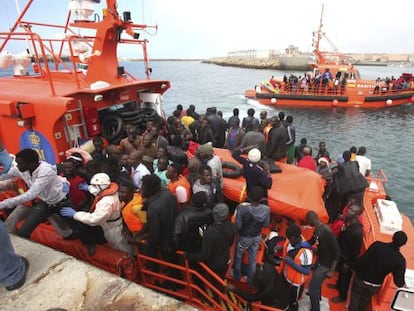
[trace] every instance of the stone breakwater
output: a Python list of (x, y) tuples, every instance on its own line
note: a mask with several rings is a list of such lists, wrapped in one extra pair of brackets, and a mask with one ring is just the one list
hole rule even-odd
[(311, 69), (308, 63), (305, 63), (301, 60), (296, 60), (292, 58), (288, 61), (275, 58), (245, 58), (223, 57), (219, 57), (217, 58), (213, 58), (201, 61), (204, 63), (213, 64), (223, 66), (229, 66), (242, 68), (263, 69), (286, 70), (298, 70), (302, 71)]

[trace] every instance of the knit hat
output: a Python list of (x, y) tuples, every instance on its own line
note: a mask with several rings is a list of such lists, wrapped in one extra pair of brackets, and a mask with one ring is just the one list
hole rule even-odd
[(319, 158), (318, 162), (320, 165), (321, 162), (325, 162), (328, 167), (329, 165), (329, 161), (326, 157), (323, 157)]
[(213, 153), (213, 147), (211, 142), (209, 142), (202, 145), (199, 145), (197, 149), (197, 151), (201, 152), (207, 155), (212, 155)]
[(215, 222), (220, 223), (226, 220), (228, 220), (227, 219), (229, 215), (229, 209), (226, 203), (217, 203), (213, 209), (213, 217)]
[(252, 148), (248, 153), (248, 158), (250, 162), (256, 163), (260, 161), (261, 159), (261, 153), (259, 149), (255, 148)]

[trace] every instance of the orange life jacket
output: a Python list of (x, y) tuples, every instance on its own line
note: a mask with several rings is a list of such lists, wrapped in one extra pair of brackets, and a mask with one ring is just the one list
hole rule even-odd
[(263, 129), (263, 135), (264, 133), (266, 144), (268, 141), (269, 137), (269, 133), (272, 128), (272, 126), (273, 125), (269, 124)]
[(115, 194), (118, 190), (119, 186), (115, 183), (111, 182), (111, 183), (108, 188), (105, 189), (101, 192), (94, 198), (93, 202), (89, 211), (92, 212), (95, 210), (97, 202), (103, 198), (105, 196), (109, 196)]
[[(295, 286), (299, 286), (301, 285), (306, 281), (307, 275), (304, 274), (296, 270), (291, 266), (287, 264), (284, 261), (280, 266), (284, 276), (288, 283), (289, 283)], [(297, 253), (293, 259), (295, 263), (299, 266), (303, 265), (302, 264), (300, 258), (302, 254), (306, 251), (306, 248), (300, 248)], [(289, 240), (286, 240), (286, 241), (283, 247), (283, 257), (286, 258), (287, 254), (287, 249), (289, 244)]]
[(188, 203), (190, 201), (191, 191), (191, 186), (189, 182), (185, 176), (180, 175), (177, 181), (171, 182), (167, 184), (167, 187), (171, 193), (175, 196), (176, 194), (176, 188), (179, 186), (181, 186), (185, 188), (187, 193), (187, 202), (184, 203)]
[(143, 202), (141, 197), (137, 192), (131, 201), (130, 200), (127, 204), (123, 203), (122, 214), (123, 219), (130, 232), (134, 233), (135, 232), (139, 232), (142, 228), (146, 221), (146, 211), (142, 211)]

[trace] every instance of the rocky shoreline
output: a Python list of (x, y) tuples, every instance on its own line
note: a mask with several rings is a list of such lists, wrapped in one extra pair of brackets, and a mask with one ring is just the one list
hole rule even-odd
[[(295, 57), (267, 58), (246, 58), (224, 57), (214, 57), (216, 58), (205, 59), (200, 61), (203, 63), (213, 64), (223, 66), (229, 66), (242, 68), (261, 69), (279, 70), (302, 71), (307, 71), (311, 70), (310, 62), (305, 61), (302, 57), (297, 58)], [(359, 60), (354, 62), (354, 65), (359, 66), (388, 66), (394, 64), (400, 65), (400, 62), (391, 61), (387, 62), (375, 61), (363, 61)]]
[(288, 64), (282, 63), (279, 59), (273, 58), (251, 58), (217, 57), (219, 58), (214, 58), (202, 60), (203, 63), (213, 64), (223, 66), (229, 66), (242, 68), (261, 69), (286, 70), (292, 70), (305, 71), (310, 70), (309, 64), (305, 64), (298, 62), (296, 65), (293, 61)]

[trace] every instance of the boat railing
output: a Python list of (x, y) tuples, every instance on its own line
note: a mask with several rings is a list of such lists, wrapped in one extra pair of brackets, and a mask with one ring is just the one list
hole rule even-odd
[[(178, 251), (175, 253), (176, 257), (175, 263), (145, 255), (142, 250), (143, 244), (138, 244), (136, 248), (137, 263), (140, 276), (140, 284), (147, 287), (174, 297), (187, 303), (206, 310), (226, 310), (241, 311), (246, 309), (248, 305), (247, 301), (231, 291), (226, 291), (227, 281), (215, 274), (205, 263), (190, 264), (188, 260), (184, 257), (184, 252)], [(267, 311), (273, 311), (280, 310), (272, 307), (264, 306), (259, 303), (251, 303), (251, 310), (258, 311), (262, 310)]]
[[(52, 97), (56, 95), (55, 89), (53, 81), (51, 77), (49, 64), (48, 59), (48, 55), (46, 54), (46, 50), (50, 50), (44, 45), (43, 41), (49, 41), (51, 46), (53, 39), (45, 40), (41, 38), (38, 34), (31, 32), (16, 32), (10, 33), (4, 32), (0, 32), (0, 39), (5, 39), (10, 40), (14, 36), (18, 37), (12, 39), (17, 40), (25, 40), (29, 37), (33, 47), (34, 59), (38, 69), (36, 73), (38, 73), (41, 77), (49, 82)], [(58, 58), (52, 53), (54, 59), (57, 60)], [(44, 70), (42, 67), (42, 62), (43, 60)]]
[(378, 181), (379, 181), (383, 183), (386, 183), (388, 180), (384, 170), (382, 169), (380, 169), (377, 173), (376, 177), (370, 180), (377, 182)]
[[(278, 89), (274, 91), (270, 89), (269, 91), (278, 94), (286, 94), (305, 95), (330, 96), (346, 96), (348, 91), (352, 90), (354, 88), (349, 87), (347, 83), (343, 84), (339, 79), (337, 84), (334, 79), (330, 82), (325, 84), (321, 81), (317, 83), (313, 83), (307, 84), (306, 88), (303, 88), (300, 81), (296, 82), (292, 82), (282, 83), (280, 91)], [(414, 90), (411, 88), (406, 89), (394, 88), (390, 88), (383, 90), (376, 91), (374, 86), (370, 87), (366, 87), (362, 93), (360, 90), (358, 95), (369, 96), (382, 96), (403, 94), (408, 93), (412, 93)], [(361, 84), (356, 80), (355, 84)]]
[[(12, 41), (23, 41), (29, 39), (31, 43), (32, 54), (27, 55), (33, 59), (32, 64), (34, 71), (33, 77), (40, 77), (45, 80), (49, 81), (52, 96), (56, 95), (54, 84), (53, 72), (64, 72), (67, 79), (74, 81), (78, 90), (87, 84), (79, 77), (80, 70), (76, 68), (79, 58), (74, 48), (74, 42), (81, 42), (85, 43), (89, 46), (93, 45), (94, 40), (96, 40), (96, 36), (81, 36), (74, 34), (67, 35), (64, 39), (58, 39), (42, 38), (37, 33), (29, 32), (15, 32), (11, 33), (5, 32), (0, 32), (0, 39)], [(149, 66), (149, 61), (147, 51), (147, 44), (148, 40), (143, 40), (121, 39), (120, 43), (129, 44), (138, 44), (142, 46), (144, 56), (143, 60), (145, 64), (145, 74), (148, 80), (150, 78), (151, 70)], [(62, 49), (66, 41), (69, 49), (69, 55), (62, 55)], [(59, 53), (55, 53), (54, 43), (60, 43)], [(135, 80), (135, 76), (126, 71), (125, 72), (129, 79)], [(52, 61), (54, 69), (49, 68)], [(34, 23), (42, 25), (41, 23)]]
[[(373, 214), (365, 210), (364, 215), (364, 219), (369, 223), (363, 228), (366, 230), (366, 234), (364, 234), (364, 246), (366, 250), (373, 242), (377, 240), (374, 228), (375, 228), (375, 219), (371, 219)], [(367, 181), (369, 182), (369, 186), (366, 191), (375, 193), (379, 192), (384, 183), (386, 183), (388, 180), (384, 170), (380, 169), (375, 176), (368, 176)], [(375, 203), (378, 198), (383, 198), (383, 195), (378, 193), (378, 197), (374, 196), (375, 197), (364, 195), (364, 206), (372, 206), (373, 209)]]

